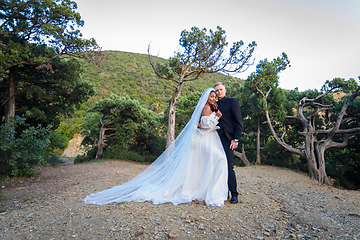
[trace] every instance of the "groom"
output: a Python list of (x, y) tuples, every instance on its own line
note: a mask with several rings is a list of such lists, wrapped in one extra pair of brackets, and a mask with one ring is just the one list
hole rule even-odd
[(220, 138), (227, 157), (228, 169), (228, 185), (231, 196), (230, 203), (234, 204), (238, 202), (238, 197), (236, 177), (234, 170), (233, 160), (234, 154), (234, 149), (236, 149), (241, 136), (243, 126), (242, 123), (242, 117), (240, 107), (236, 99), (226, 97), (226, 91), (224, 83), (220, 82), (217, 82), (214, 87), (218, 98), (218, 110), (222, 113), (222, 117), (219, 120), (219, 124), (220, 128), (218, 132)]

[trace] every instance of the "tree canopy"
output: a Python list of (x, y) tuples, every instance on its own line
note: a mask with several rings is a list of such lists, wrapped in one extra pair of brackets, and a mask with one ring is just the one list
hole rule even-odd
[(128, 96), (121, 97), (117, 95), (113, 94), (108, 98), (105, 98), (96, 103), (93, 107), (89, 109), (87, 114), (84, 119), (84, 128), (83, 135), (85, 136), (84, 145), (92, 145), (96, 150), (96, 158), (103, 158), (103, 150), (109, 149), (113, 154), (117, 151), (134, 151), (146, 155), (153, 154), (157, 154), (159, 150), (154, 150), (153, 146), (156, 142), (155, 138), (158, 136), (159, 124), (157, 117), (155, 117), (152, 111), (145, 108), (140, 105), (139, 101), (130, 99)]
[[(65, 140), (55, 136), (53, 130), (59, 125), (61, 116), (66, 116), (72, 113), (75, 107), (83, 103), (95, 92), (92, 84), (82, 80), (80, 74), (82, 70), (80, 57), (89, 59), (93, 56), (89, 52), (98, 53), (99, 47), (94, 39), (83, 39), (79, 28), (84, 25), (79, 13), (75, 11), (77, 7), (75, 2), (68, 0), (25, 0), (21, 1), (5, 0), (0, 2), (0, 123), (7, 123), (1, 125), (2, 133), (8, 141), (8, 146), (1, 145), (2, 157), (1, 164), (11, 171), (10, 175), (18, 175), (23, 170), (28, 173), (32, 172), (29, 163), (46, 163), (49, 159), (57, 142), (59, 148)], [(30, 141), (34, 143), (34, 147), (29, 146)], [(18, 153), (19, 148), (23, 149)]]
[(82, 57), (81, 53), (100, 49), (94, 39), (83, 39), (79, 29), (84, 23), (81, 19), (80, 14), (75, 11), (77, 7), (76, 3), (70, 0), (54, 1), (33, 0), (23, 1), (17, 1), (6, 0), (0, 2), (0, 77), (2, 80), (2, 88), (6, 89), (7, 97), (2, 96), (2, 105), (6, 105), (5, 114), (7, 123), (9, 123), (11, 117), (15, 117), (15, 100), (17, 96), (17, 90), (23, 82), (32, 83), (36, 84), (37, 80), (23, 74), (30, 69), (35, 70), (46, 70), (54, 74), (52, 60), (61, 56), (72, 57)]
[[(257, 142), (256, 153), (257, 151), (257, 158), (256, 163), (261, 164), (260, 155), (260, 145), (261, 133), (266, 131), (262, 125), (266, 118), (265, 111), (269, 110), (274, 117), (273, 121), (280, 122), (284, 120), (286, 115), (285, 111), (286, 99), (282, 90), (278, 88), (279, 82), (279, 78), (278, 74), (289, 66), (290, 62), (286, 54), (282, 53), (281, 57), (279, 57), (270, 62), (266, 59), (260, 61), (256, 68), (256, 72), (251, 73), (245, 82), (245, 85), (241, 92), (240, 100), (242, 104), (242, 109), (244, 109), (243, 115), (248, 117), (244, 120), (249, 124), (246, 124), (248, 132), (248, 134), (252, 134), (251, 129), (255, 129)], [(271, 101), (272, 105), (267, 105), (267, 101)], [(262, 127), (263, 131), (260, 131)]]

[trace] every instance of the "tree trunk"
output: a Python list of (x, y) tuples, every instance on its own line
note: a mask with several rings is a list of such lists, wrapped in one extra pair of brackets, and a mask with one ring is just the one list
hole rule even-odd
[(95, 159), (100, 159), (102, 157), (104, 148), (107, 146), (106, 141), (107, 141), (106, 138), (105, 131), (108, 129), (104, 126), (106, 125), (104, 123), (101, 127), (99, 134), (98, 144), (97, 147), (97, 151)]
[(242, 151), (241, 153), (236, 151), (234, 151), (234, 155), (240, 159), (245, 165), (246, 166), (250, 166), (250, 163), (247, 158), (244, 150), (244, 146), (242, 143)]
[(115, 131), (116, 129), (116, 127), (111, 127), (111, 125), (117, 121), (119, 116), (121, 115), (121, 111), (112, 121), (105, 123), (102, 122), (102, 118), (100, 119), (100, 123), (102, 124), (99, 132), (99, 136), (97, 149), (97, 153), (95, 159), (98, 159), (102, 157), (104, 148), (108, 145), (107, 143), (107, 139), (116, 136), (116, 133), (117, 132), (106, 135), (106, 131), (108, 130), (112, 130)]
[(175, 120), (176, 108), (177, 100), (181, 93), (181, 91), (183, 87), (183, 82), (179, 81), (179, 83), (174, 92), (169, 104), (168, 123), (167, 137), (166, 142), (166, 148), (168, 148), (175, 138)]
[(260, 118), (258, 115), (257, 124), (257, 155), (256, 164), (260, 165), (261, 164), (260, 149)]
[(6, 125), (9, 125), (13, 120), (15, 116), (15, 81), (14, 76), (10, 69), (9, 80), (9, 87), (8, 100), (6, 106), (6, 112), (5, 119)]
[(307, 160), (309, 171), (309, 177), (312, 179), (317, 179), (318, 177), (318, 170), (317, 172), (318, 165), (316, 159), (316, 157), (314, 151), (314, 135), (313, 137), (311, 133), (308, 133), (311, 131), (311, 127), (307, 123), (303, 123), (304, 128), (305, 128), (303, 133), (302, 133), (305, 137), (305, 150), (304, 148), (305, 159)]
[(329, 185), (331, 184), (329, 178), (326, 173), (325, 158), (324, 154), (325, 152), (326, 147), (317, 147), (316, 150), (318, 158), (318, 179), (315, 179), (318, 181), (325, 184)]
[(305, 152), (307, 163), (308, 161), (309, 173), (309, 177), (312, 179), (316, 180), (321, 183), (328, 184), (330, 184), (330, 181), (326, 173), (325, 161), (325, 157), (324, 155), (326, 147), (324, 146), (325, 144), (318, 145), (313, 142), (309, 142), (308, 138), (307, 140), (306, 138), (306, 145), (310, 145), (310, 147), (305, 146), (306, 150)]

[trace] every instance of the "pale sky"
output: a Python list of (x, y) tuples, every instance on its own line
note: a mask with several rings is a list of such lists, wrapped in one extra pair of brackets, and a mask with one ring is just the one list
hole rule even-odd
[(175, 51), (180, 50), (179, 40), (182, 29), (190, 30), (192, 26), (216, 30), (216, 26), (221, 26), (226, 32), (229, 47), (234, 42), (243, 40), (246, 45), (252, 41), (256, 41), (258, 46), (255, 52), (256, 61), (254, 66), (237, 77), (244, 79), (254, 71), (256, 63), (266, 58), (270, 60), (280, 56), (282, 52), (286, 52), (292, 66), (280, 74), (280, 87), (291, 90), (298, 86), (300, 91), (311, 89), (320, 89), (326, 80), (331, 80), (336, 77), (358, 79), (360, 72), (360, 0), (223, 0), (219, 1), (209, 0), (185, 0), (181, 1), (163, 0), (74, 0), (78, 5), (78, 11), (85, 22), (84, 27), (80, 29), (85, 38), (95, 38), (103, 50), (115, 50), (139, 53), (147, 53), (148, 44), (151, 43), (151, 54), (166, 58), (173, 56)]

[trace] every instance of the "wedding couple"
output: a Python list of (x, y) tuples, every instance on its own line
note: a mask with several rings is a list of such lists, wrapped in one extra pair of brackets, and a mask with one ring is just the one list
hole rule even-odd
[(84, 203), (102, 205), (114, 202), (140, 202), (149, 201), (155, 204), (170, 203), (174, 204), (189, 203), (195, 200), (203, 201), (209, 206), (223, 206), (231, 193), (230, 203), (238, 203), (238, 197), (236, 178), (233, 166), (234, 150), (238, 145), (242, 130), (242, 120), (240, 108), (236, 99), (226, 97), (226, 90), (223, 83), (217, 82), (214, 87), (206, 89), (199, 100), (190, 120), (172, 144), (145, 170), (135, 178), (121, 185), (87, 196), (83, 201)]

